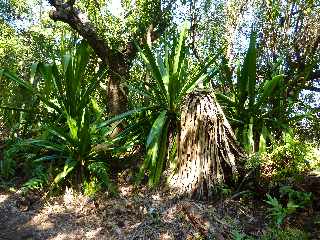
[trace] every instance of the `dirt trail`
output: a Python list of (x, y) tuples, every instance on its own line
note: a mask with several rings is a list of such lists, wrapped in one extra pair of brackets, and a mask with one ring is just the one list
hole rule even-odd
[[(249, 198), (245, 200), (240, 198), (227, 199), (209, 203), (176, 198), (173, 192), (167, 191), (150, 191), (143, 187), (136, 189), (131, 185), (121, 183), (119, 187), (119, 196), (109, 198), (107, 194), (102, 193), (93, 200), (66, 188), (64, 195), (57, 197), (52, 197), (47, 201), (41, 199), (41, 194), (34, 192), (25, 197), (16, 193), (0, 191), (0, 240), (63, 240), (94, 239), (98, 240), (111, 239), (157, 239), (162, 240), (175, 239), (180, 240), (202, 239), (201, 236), (206, 236), (210, 239), (235, 239), (231, 236), (236, 232), (244, 233), (257, 239), (266, 233), (270, 220), (264, 199)], [(320, 197), (320, 177), (314, 174), (306, 177), (297, 187), (300, 191), (312, 191), (314, 198), (313, 205), (289, 216), (284, 223), (284, 227), (292, 227), (304, 230), (310, 234), (310, 239), (320, 239), (320, 209), (318, 204)]]
[(131, 185), (120, 189), (121, 195), (115, 198), (108, 198), (101, 196), (96, 201), (67, 190), (64, 196), (52, 198), (47, 202), (42, 201), (38, 198), (30, 199), (23, 199), (19, 195), (10, 193), (0, 193), (0, 240), (39, 240), (46, 239), (50, 240), (101, 239), (195, 239), (201, 235), (213, 236), (219, 239), (229, 239), (231, 232), (237, 229), (255, 236), (261, 235), (266, 227), (263, 214), (264, 210), (260, 208), (244, 206), (238, 202), (230, 200), (217, 203), (213, 205), (200, 202), (174, 199), (168, 193), (152, 192), (154, 193), (142, 192), (133, 194)]

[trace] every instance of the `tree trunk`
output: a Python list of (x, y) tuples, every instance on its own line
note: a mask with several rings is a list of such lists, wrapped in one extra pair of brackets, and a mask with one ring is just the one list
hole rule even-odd
[(127, 96), (128, 94), (126, 89), (123, 85), (123, 80), (126, 80), (129, 74), (129, 70), (130, 64), (128, 64), (122, 53), (117, 52), (116, 54), (112, 56), (112, 60), (109, 66), (110, 66), (108, 80), (108, 102), (109, 114), (112, 116), (123, 113), (123, 112), (127, 111), (127, 107), (128, 103)]
[[(114, 53), (110, 48), (104, 41), (103, 39), (99, 37), (95, 29), (90, 22), (85, 21), (79, 17), (79, 11), (73, 7), (74, 2), (72, 3), (58, 4), (58, 1), (53, 1), (52, 5), (56, 8), (50, 12), (50, 16), (53, 20), (58, 21), (56, 20), (62, 21), (68, 24), (79, 33), (82, 37), (86, 39), (95, 52), (99, 57), (102, 61), (104, 65), (109, 67), (108, 82), (108, 103), (109, 113), (112, 115), (116, 115), (125, 112), (127, 109), (127, 94), (121, 85), (121, 78), (125, 78), (129, 70), (130, 65), (127, 60), (126, 56), (122, 53), (117, 51)], [(125, 49), (132, 55), (134, 51), (129, 43), (128, 45), (131, 49)]]
[[(128, 103), (127, 96), (127, 92), (121, 83), (128, 75), (131, 64), (137, 53), (137, 49), (131, 41), (124, 43), (126, 47), (123, 51), (111, 49), (107, 42), (99, 36), (94, 26), (85, 18), (80, 16), (86, 15), (77, 10), (75, 6), (74, 7), (76, 0), (64, 1), (53, 0), (48, 2), (56, 9), (50, 11), (49, 16), (55, 21), (61, 21), (66, 23), (85, 39), (86, 39), (95, 52), (102, 61), (104, 65), (109, 67), (108, 82), (108, 107), (110, 115), (116, 115), (127, 111)], [(151, 24), (147, 33), (151, 42), (159, 38), (166, 28), (166, 24), (162, 21), (165, 15), (161, 10), (161, 6), (159, 4), (159, 12), (156, 17), (152, 19)], [(141, 36), (133, 36), (133, 39), (137, 39), (141, 42), (146, 42), (146, 37), (143, 33)], [(173, 1), (168, 5), (168, 9), (164, 9), (166, 12), (172, 5)], [(108, 31), (108, 28), (103, 30)]]
[(213, 195), (215, 186), (224, 182), (227, 177), (236, 177), (238, 173), (236, 165), (236, 160), (245, 155), (236, 143), (236, 139), (230, 126), (220, 106), (213, 95), (205, 91), (197, 91), (187, 95), (182, 111), (181, 120), (181, 129), (178, 142), (178, 152), (177, 156), (178, 160), (177, 171), (169, 183), (177, 189), (180, 194), (186, 194), (191, 197), (200, 198), (208, 198)]
[[(124, 57), (122, 53), (116, 52), (112, 57), (109, 65), (109, 69), (107, 91), (107, 100), (108, 112), (110, 116), (118, 115), (128, 110), (128, 100), (127, 96), (128, 96), (127, 88), (123, 84), (124, 80), (126, 80), (129, 74), (129, 65)], [(123, 129), (125, 124), (122, 121), (119, 125), (119, 122), (115, 122), (113, 125), (113, 130), (110, 136), (112, 138), (119, 134)]]

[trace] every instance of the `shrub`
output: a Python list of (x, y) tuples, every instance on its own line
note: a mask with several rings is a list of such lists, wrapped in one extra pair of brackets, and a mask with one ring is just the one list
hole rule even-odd
[[(76, 46), (76, 51), (69, 53), (64, 53), (61, 59), (61, 64), (45, 64), (39, 63), (32, 66), (33, 75), (42, 78), (48, 92), (42, 93), (34, 86), (28, 82), (5, 70), (1, 70), (1, 74), (27, 90), (40, 99), (42, 104), (51, 111), (56, 113), (57, 118), (54, 122), (42, 123), (41, 128), (43, 134), (39, 137), (27, 140), (23, 142), (23, 146), (33, 147), (36, 154), (28, 153), (30, 159), (24, 159), (32, 165), (30, 175), (32, 177), (24, 186), (25, 189), (32, 189), (42, 187), (50, 180), (51, 185), (51, 189), (60, 184), (76, 184), (79, 188), (85, 180), (91, 181), (91, 178), (96, 177), (101, 182), (103, 187), (108, 187), (110, 184), (106, 159), (100, 159), (96, 153), (93, 145), (103, 141), (104, 134), (100, 136), (100, 132), (104, 132), (97, 126), (102, 122), (95, 112), (96, 107), (91, 98), (95, 91), (98, 84), (105, 77), (106, 69), (101, 69), (92, 72), (92, 66), (90, 66), (90, 58), (91, 50), (87, 43), (84, 41)], [(1, 168), (8, 175), (13, 168), (9, 157), (5, 166)], [(48, 173), (48, 165), (52, 167)], [(109, 129), (107, 125), (103, 129)]]
[(267, 193), (267, 198), (266, 202), (270, 205), (269, 211), (274, 221), (278, 226), (282, 224), (286, 217), (290, 214), (294, 213), (299, 208), (303, 208), (312, 202), (311, 201), (312, 194), (310, 193), (303, 192), (297, 191), (293, 189), (289, 186), (284, 186), (280, 188), (280, 197), (287, 200), (287, 203), (285, 205), (281, 204), (279, 200), (275, 197), (273, 197), (268, 194)]
[(266, 177), (271, 178), (276, 181), (284, 180), (289, 177), (295, 177), (302, 173), (313, 169), (319, 166), (320, 160), (315, 154), (314, 148), (313, 144), (301, 142), (297, 139), (291, 134), (286, 134), (284, 143), (279, 146), (275, 147), (271, 152), (260, 155), (260, 157), (262, 168), (262, 174)]

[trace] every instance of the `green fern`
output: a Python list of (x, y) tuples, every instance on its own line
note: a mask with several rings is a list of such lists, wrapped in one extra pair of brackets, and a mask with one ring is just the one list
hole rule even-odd
[(104, 162), (93, 162), (88, 165), (88, 170), (90, 171), (91, 175), (95, 176), (102, 184), (102, 187), (107, 188), (110, 192), (114, 194), (116, 191), (115, 187), (114, 186), (110, 180), (108, 172), (109, 170), (106, 163)]
[(33, 170), (32, 175), (32, 176), (28, 181), (23, 184), (22, 188), (21, 188), (23, 192), (26, 192), (30, 190), (42, 189), (43, 188), (48, 184), (48, 173), (46, 169), (43, 165), (36, 165)]

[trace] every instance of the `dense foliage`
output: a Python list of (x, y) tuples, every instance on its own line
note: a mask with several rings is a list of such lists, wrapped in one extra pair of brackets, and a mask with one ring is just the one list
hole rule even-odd
[[(186, 0), (182, 1), (160, 0), (121, 1), (116, 12), (115, 1), (41, 1), (37, 0), (15, 1), (0, 1), (0, 184), (23, 178), (22, 190), (39, 189), (53, 193), (72, 186), (89, 195), (93, 195), (100, 191), (116, 192), (115, 185), (111, 180), (120, 170), (129, 169), (136, 183), (147, 183), (152, 187), (158, 186), (167, 174), (163, 174), (165, 170), (171, 172), (175, 169), (181, 112), (186, 95), (197, 88), (214, 93), (236, 136), (239, 144), (246, 152), (245, 159), (236, 159), (240, 174), (239, 182), (230, 184), (233, 191), (248, 190), (255, 192), (252, 182), (264, 188), (263, 195), (275, 225), (281, 226), (287, 217), (308, 205), (312, 200), (311, 194), (300, 192), (292, 187), (305, 173), (320, 170), (319, 142), (320, 136), (319, 94), (320, 90), (320, 7), (318, 1), (280, 1)], [(221, 147), (221, 139), (216, 139), (217, 146)], [(197, 115), (203, 110), (199, 107)]]

